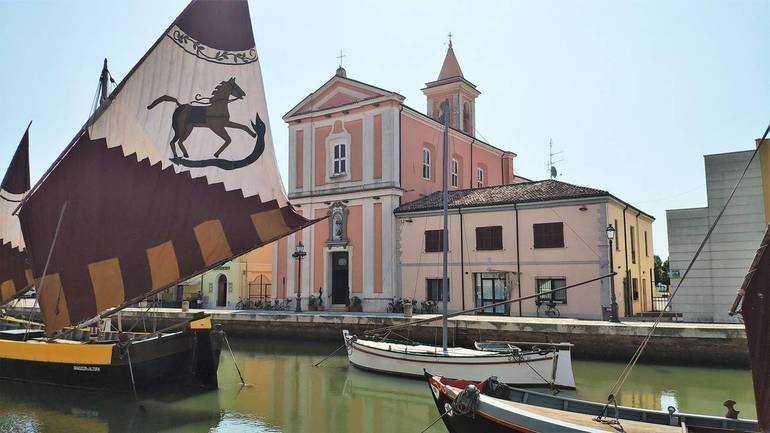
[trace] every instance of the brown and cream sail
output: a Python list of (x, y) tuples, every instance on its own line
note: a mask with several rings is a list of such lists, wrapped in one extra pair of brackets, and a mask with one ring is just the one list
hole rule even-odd
[(752, 374), (757, 412), (757, 419), (761, 431), (770, 431), (770, 250), (770, 225), (767, 230), (733, 306), (732, 312), (739, 312), (745, 324)]
[[(286, 198), (277, 167), (270, 131), (260, 68), (246, 0), (236, 1), (193, 1), (125, 78), (24, 201), (19, 214), (35, 280), (43, 287), (38, 296), (48, 334), (138, 301), (239, 255), (291, 233), (311, 223), (294, 212)], [(57, 221), (66, 202), (66, 206), (57, 235)]]
[(27, 128), (15, 152), (0, 186), (0, 306), (25, 293), (31, 286), (28, 271), (25, 246), (18, 217), (12, 214), (30, 188), (29, 157), (29, 128)]

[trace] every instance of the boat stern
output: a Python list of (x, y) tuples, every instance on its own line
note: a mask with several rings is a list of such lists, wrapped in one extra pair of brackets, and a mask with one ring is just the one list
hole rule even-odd
[(188, 324), (188, 331), (192, 333), (194, 341), (193, 359), (194, 373), (197, 379), (204, 388), (214, 389), (218, 387), (218, 383), (217, 374), (224, 336), (224, 332), (212, 323), (210, 315), (192, 319)]

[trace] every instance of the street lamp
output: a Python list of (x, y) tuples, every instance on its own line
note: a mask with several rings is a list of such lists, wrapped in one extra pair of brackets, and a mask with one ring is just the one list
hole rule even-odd
[(610, 321), (617, 323), (619, 323), (618, 312), (618, 307), (614, 285), (614, 274), (613, 249), (613, 241), (617, 230), (611, 224), (606, 227), (606, 233), (609, 243), (609, 264), (611, 276), (610, 277), (610, 289), (611, 311), (611, 316)]
[(305, 248), (301, 241), (295, 246), (295, 251), (292, 255), (297, 261), (298, 264), (296, 290), (296, 312), (301, 312), (301, 262), (303, 258), (307, 255)]

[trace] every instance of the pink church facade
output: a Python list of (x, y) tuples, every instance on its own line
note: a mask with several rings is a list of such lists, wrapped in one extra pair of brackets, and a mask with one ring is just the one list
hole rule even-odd
[[(426, 114), (407, 106), (402, 95), (347, 77), (345, 69), (339, 68), (334, 76), (300, 102), (283, 117), (289, 128), (289, 199), (298, 212), (309, 218), (327, 218), (276, 243), (273, 261), (273, 297), (294, 298), (299, 287), (304, 310), (309, 296), (317, 296), (322, 288), (324, 306), (342, 308), (352, 296), (362, 299), (364, 311), (384, 311), (391, 299), (405, 293), (400, 267), (399, 224), (393, 211), (402, 204), (442, 189), (443, 127), (439, 120), (441, 103), (450, 105), (449, 164), (449, 189), (465, 189), (515, 183), (519, 180), (514, 173), (514, 153), (500, 149), (475, 137), (475, 101), (480, 93), (472, 83), (465, 79), (450, 44), (438, 80), (425, 84)], [(307, 252), (300, 274), (297, 260), (291, 256), (300, 241), (304, 244)]]

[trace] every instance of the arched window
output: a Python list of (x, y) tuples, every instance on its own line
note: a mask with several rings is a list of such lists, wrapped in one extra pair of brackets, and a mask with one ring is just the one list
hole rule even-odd
[(470, 134), (472, 130), (471, 119), (470, 107), (468, 103), (466, 102), (463, 107), (463, 128), (464, 132)]
[(431, 151), (427, 148), (423, 148), (422, 155), (422, 176), (424, 179), (431, 180)]
[(483, 168), (479, 167), (477, 170), (477, 187), (479, 188), (483, 188), (484, 186), (484, 177), (485, 173)]

